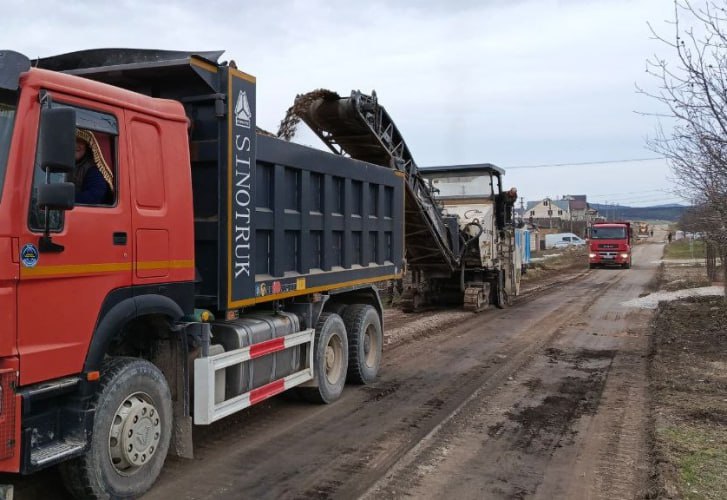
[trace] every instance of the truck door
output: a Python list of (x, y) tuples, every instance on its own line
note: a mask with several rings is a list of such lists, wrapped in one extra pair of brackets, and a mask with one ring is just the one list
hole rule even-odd
[(176, 283), (184, 282), (191, 283), (194, 278), (194, 266), (193, 253), (194, 245), (192, 200), (190, 191), (191, 179), (188, 151), (186, 122), (166, 120), (132, 111), (126, 111), (126, 141), (129, 161), (130, 185), (130, 210), (133, 235), (134, 257), (133, 284), (138, 287), (149, 287), (157, 293), (164, 293), (157, 286), (165, 283), (164, 291), (170, 292)]
[[(111, 290), (131, 286), (132, 252), (129, 244), (130, 220), (127, 163), (123, 149), (119, 148), (120, 138), (124, 137), (122, 111), (69, 96), (53, 95), (53, 106), (68, 106), (76, 110), (76, 129), (84, 131), (89, 156), (85, 168), (86, 173), (96, 167), (106, 188), (103, 198), (89, 199), (78, 192), (86, 189), (85, 181), (89, 178), (97, 189), (103, 186), (96, 172), (82, 179), (84, 183), (76, 193), (76, 207), (66, 212), (51, 211), (49, 218), (52, 242), (63, 247), (59, 252), (40, 251), (39, 238), (43, 234), (45, 215), (36, 205), (37, 186), (45, 182), (45, 174), (36, 163), (27, 167), (33, 169), (32, 184), (29, 182), (26, 207), (20, 236), (21, 261), (18, 306), (18, 349), (20, 357), (21, 386), (80, 372), (105, 299)], [(64, 174), (53, 174), (50, 183), (64, 181)], [(65, 174), (68, 182), (74, 174)]]

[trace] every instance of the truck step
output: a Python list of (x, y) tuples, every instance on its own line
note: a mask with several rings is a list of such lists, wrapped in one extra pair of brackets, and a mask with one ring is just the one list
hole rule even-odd
[(81, 454), (84, 450), (85, 446), (85, 442), (72, 440), (63, 440), (54, 442), (31, 450), (31, 462), (32, 466), (40, 468), (47, 464), (56, 463), (65, 458)]

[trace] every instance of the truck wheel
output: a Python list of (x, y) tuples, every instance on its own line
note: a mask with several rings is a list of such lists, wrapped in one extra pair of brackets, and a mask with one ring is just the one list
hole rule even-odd
[(382, 357), (383, 335), (380, 319), (376, 309), (370, 305), (356, 304), (348, 307), (343, 317), (348, 337), (348, 372), (347, 381), (359, 384), (367, 384), (373, 382), (376, 378)]
[(315, 379), (318, 383), (318, 387), (312, 388), (301, 388), (300, 394), (306, 399), (311, 402), (328, 404), (338, 399), (342, 392), (345, 384), (348, 362), (348, 345), (345, 325), (341, 317), (333, 313), (322, 313), (315, 329), (315, 343), (313, 357)]
[(170, 391), (164, 376), (158, 368), (146, 360), (124, 357), (115, 357), (105, 362), (101, 371), (101, 381), (92, 405), (95, 410), (92, 439), (90, 447), (84, 456), (62, 464), (61, 473), (67, 488), (76, 498), (106, 499), (111, 498), (137, 498), (152, 487), (160, 472), (166, 457), (170, 441), (172, 424), (172, 404)]

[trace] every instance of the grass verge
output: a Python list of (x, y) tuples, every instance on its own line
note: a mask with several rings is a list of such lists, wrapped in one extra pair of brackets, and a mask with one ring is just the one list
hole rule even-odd
[(653, 415), (653, 427), (652, 431), (654, 463), (653, 483), (648, 498), (727, 499), (727, 308), (722, 297), (706, 297), (661, 304), (653, 323), (651, 360), (649, 368)]
[(666, 246), (664, 254), (664, 258), (671, 259), (686, 259), (695, 258), (699, 259), (705, 257), (705, 246), (703, 241), (699, 240), (693, 241), (679, 240), (671, 243)]
[(657, 430), (657, 439), (662, 442), (664, 449), (664, 456), (675, 468), (678, 490), (683, 497), (689, 499), (724, 499), (727, 491), (727, 430), (709, 425), (700, 425), (687, 422), (681, 422), (672, 426), (662, 428)]

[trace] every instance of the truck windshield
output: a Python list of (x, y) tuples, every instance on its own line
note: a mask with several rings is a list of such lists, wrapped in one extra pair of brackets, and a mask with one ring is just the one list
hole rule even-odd
[(591, 233), (591, 239), (626, 239), (626, 227), (593, 227)]
[(432, 185), (438, 192), (435, 191), (435, 197), (490, 197), (492, 193), (490, 178), (490, 174), (479, 174), (461, 175), (453, 176), (449, 175), (443, 176), (435, 176), (430, 174), (425, 176), (431, 180)]
[(8, 157), (11, 141), (16, 111), (15, 99), (14, 96), (8, 96), (0, 93), (0, 198), (2, 194), (5, 175), (7, 168)]

